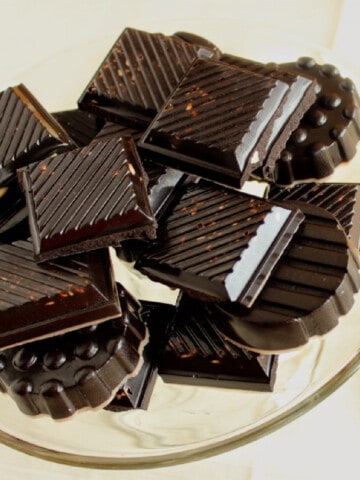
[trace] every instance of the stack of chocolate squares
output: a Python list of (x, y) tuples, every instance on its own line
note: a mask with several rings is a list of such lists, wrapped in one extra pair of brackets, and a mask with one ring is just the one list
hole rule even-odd
[[(360, 285), (358, 249), (359, 239), (359, 186), (355, 184), (324, 184), (317, 181), (331, 173), (339, 163), (353, 158), (360, 134), (359, 99), (351, 80), (342, 78), (336, 68), (305, 58), (290, 64), (263, 64), (221, 52), (219, 48), (201, 37), (181, 31), (169, 36), (125, 28), (80, 96), (77, 109), (49, 114), (23, 84), (0, 92), (0, 387), (13, 398), (23, 412), (30, 415), (47, 414), (59, 420), (86, 408), (118, 410), (147, 408), (157, 375), (170, 382), (271, 391), (275, 385), (278, 354), (305, 345), (311, 337), (325, 334), (337, 325), (340, 316), (349, 311)], [(152, 280), (179, 290), (176, 305), (134, 297), (124, 282), (115, 281), (110, 246), (123, 261)], [(243, 186), (257, 179), (267, 183), (265, 199), (246, 192)]]

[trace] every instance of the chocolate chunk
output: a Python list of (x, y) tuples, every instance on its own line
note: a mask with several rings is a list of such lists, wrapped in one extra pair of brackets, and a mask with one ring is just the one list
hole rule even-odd
[(143, 364), (137, 375), (127, 379), (123, 386), (117, 393), (112, 401), (104, 409), (116, 412), (137, 408), (147, 410), (158, 374), (158, 365), (160, 356), (165, 344), (168, 330), (173, 321), (173, 318), (177, 310), (175, 306), (156, 302), (141, 301), (142, 308), (141, 313), (142, 319), (148, 327), (150, 335), (148, 344), (145, 347), (143, 353)]
[(360, 135), (360, 127), (359, 98), (354, 84), (350, 79), (342, 77), (335, 66), (326, 64), (320, 65), (310, 58), (304, 57), (299, 59), (296, 63), (280, 64), (280, 68), (316, 79), (320, 87), (316, 101), (307, 112), (301, 121), (298, 128), (294, 131), (279, 159), (276, 163), (273, 179), (276, 183), (287, 185), (299, 181), (322, 178), (331, 174), (340, 163), (352, 159), (356, 152), (356, 148)]
[(281, 69), (276, 65), (265, 64), (229, 54), (223, 54), (220, 59), (228, 64), (237, 66), (256, 73), (274, 78), (286, 83), (289, 87), (283, 106), (282, 114), (277, 117), (275, 121), (272, 133), (268, 140), (268, 152), (261, 168), (263, 178), (272, 178), (272, 174), (276, 160), (279, 158), (284, 145), (299, 123), (305, 113), (315, 101), (317, 92), (318, 85), (315, 79), (311, 79), (299, 73), (292, 73)]
[(198, 300), (192, 299), (184, 295), (181, 299), (173, 330), (161, 358), (159, 366), (159, 374), (165, 381), (186, 384), (265, 391), (272, 391), (275, 382), (277, 366), (277, 355), (256, 354), (236, 346), (227, 341), (218, 330), (216, 321), (211, 313), (207, 311), (207, 304)]
[(8, 393), (22, 412), (28, 415), (46, 414), (57, 420), (70, 417), (80, 410), (87, 408), (100, 408), (109, 403), (120, 386), (131, 376), (136, 374), (141, 364), (143, 348), (147, 341), (148, 333), (139, 313), (140, 305), (127, 292), (122, 291), (120, 297), (122, 315), (103, 323), (64, 334), (0, 351), (0, 383), (4, 391)]
[(0, 93), (0, 186), (4, 186), (16, 177), (16, 169), (45, 157), (54, 152), (71, 148), (75, 146), (71, 138), (54, 118), (44, 108), (26, 87), (21, 84), (17, 86), (11, 87)]
[(275, 268), (252, 308), (247, 309), (236, 303), (227, 302), (211, 304), (212, 318), (216, 318), (219, 331), (231, 342), (239, 346), (260, 352), (271, 352), (276, 353), (301, 346), (307, 343), (310, 338), (316, 335), (323, 335), (331, 330), (338, 324), (339, 318), (350, 310), (354, 301), (353, 296), (360, 288), (359, 261), (359, 254), (334, 216), (321, 207), (301, 202), (291, 202), (292, 205), (301, 206), (306, 217), (292, 241)]
[(79, 147), (85, 146), (89, 144), (103, 127), (105, 122), (89, 112), (86, 112), (76, 109), (52, 113), (55, 119), (60, 123), (74, 141)]
[(11, 244), (0, 244), (0, 348), (7, 348), (13, 345), (28, 342), (41, 337), (51, 336), (64, 331), (78, 328), (85, 324), (97, 323), (116, 316), (121, 313), (108, 252), (106, 249), (56, 260), (38, 265), (33, 258), (33, 247), (31, 241), (18, 241)]
[(289, 87), (283, 82), (216, 61), (201, 59), (196, 59), (137, 144), (145, 156), (157, 162), (236, 188), (240, 188), (253, 170), (262, 164), (267, 154), (267, 149), (275, 118), (280, 114), (283, 102)]
[(93, 112), (111, 121), (120, 122), (125, 121), (137, 125), (147, 125), (159, 110), (166, 99), (188, 68), (194, 58), (199, 55), (211, 57), (215, 55), (213, 50), (186, 42), (178, 38), (163, 35), (159, 33), (150, 33), (130, 28), (126, 28), (116, 41), (86, 88), (78, 102), (81, 109)]
[(39, 261), (112, 245), (117, 246), (125, 238), (154, 238), (156, 225), (148, 200), (146, 189), (146, 176), (137, 154), (134, 143), (131, 139), (116, 139), (106, 142), (95, 142), (86, 147), (53, 157), (28, 166), (20, 172), (29, 210), (30, 228), (33, 240), (35, 258)]
[(184, 194), (159, 226), (157, 242), (142, 254), (134, 266), (154, 280), (185, 290), (195, 297), (224, 301), (229, 299), (249, 306), (253, 303), (304, 217), (300, 211), (279, 207), (257, 197), (204, 183), (191, 184), (184, 187)]
[(351, 239), (355, 246), (359, 247), (360, 235), (360, 188), (359, 184), (347, 183), (337, 183), (333, 184), (309, 182), (295, 185), (287, 188), (274, 185), (271, 186), (268, 195), (269, 199), (273, 201), (299, 201), (313, 204), (325, 209), (334, 215), (341, 224), (345, 232)]

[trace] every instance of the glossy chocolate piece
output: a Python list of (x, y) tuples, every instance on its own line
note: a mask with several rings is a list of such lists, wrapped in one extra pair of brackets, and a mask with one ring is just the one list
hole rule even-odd
[(132, 28), (126, 28), (116, 41), (86, 88), (78, 102), (81, 109), (93, 112), (111, 121), (120, 122), (125, 121), (130, 124), (146, 126), (159, 110), (168, 96), (187, 70), (193, 60), (199, 55), (211, 57), (215, 55), (214, 50), (186, 42), (178, 38), (164, 35), (160, 33), (150, 33)]
[(243, 193), (202, 182), (185, 186), (183, 195), (159, 225), (157, 242), (146, 250), (135, 264), (136, 268), (155, 280), (185, 290), (195, 297), (220, 301), (232, 300), (249, 306), (253, 303), (295, 232), (303, 219), (303, 214), (298, 210), (292, 210), (276, 206), (259, 198)]
[(138, 143), (143, 155), (155, 161), (213, 181), (237, 188), (241, 187), (255, 168), (262, 164), (266, 157), (268, 143), (276, 116), (280, 113), (286, 93), (289, 88), (284, 82), (250, 72), (222, 62), (202, 59), (197, 59), (192, 65), (152, 122)]
[(294, 185), (293, 187), (280, 187), (272, 184), (268, 194), (268, 198), (273, 201), (299, 201), (313, 204), (325, 209), (334, 215), (341, 224), (345, 232), (353, 242), (355, 246), (359, 247), (360, 235), (360, 185), (352, 183), (320, 183), (311, 182)]
[(88, 145), (93, 140), (104, 125), (104, 120), (100, 119), (93, 114), (89, 112), (82, 111), (78, 109), (73, 109), (53, 113), (53, 115), (56, 119), (63, 127), (74, 141), (78, 147), (82, 147)]
[(0, 244), (0, 349), (5, 348), (80, 327), (87, 324), (97, 323), (118, 316), (121, 312), (108, 251), (105, 249), (65, 258), (38, 265), (33, 259), (33, 247), (31, 241), (19, 241), (9, 244)]
[(322, 178), (331, 174), (340, 163), (352, 159), (356, 152), (356, 148), (360, 135), (360, 123), (359, 98), (354, 84), (350, 79), (342, 77), (335, 66), (326, 64), (320, 65), (310, 58), (304, 57), (299, 59), (296, 63), (280, 64), (280, 68), (284, 68), (287, 71), (299, 72), (317, 80), (320, 87), (316, 102), (311, 106), (290, 138), (275, 167), (273, 178), (274, 182), (285, 185), (293, 184), (294, 182)]
[(193, 385), (201, 385), (224, 388), (233, 388), (263, 391), (272, 391), (275, 382), (278, 359), (276, 355), (266, 355), (253, 353), (229, 343), (218, 330), (216, 321), (211, 314), (211, 305), (208, 313), (206, 303), (193, 299), (184, 295), (181, 299), (173, 330), (163, 353), (159, 366), (159, 374), (165, 381)]
[(26, 87), (21, 84), (10, 88), (0, 93), (0, 186), (4, 186), (13, 180), (16, 175), (16, 169), (45, 157), (55, 152), (75, 147), (73, 141), (57, 121), (44, 108)]
[(290, 202), (294, 206), (301, 206), (306, 217), (292, 241), (274, 270), (252, 308), (247, 309), (236, 303), (214, 303), (210, 306), (213, 317), (217, 319), (219, 331), (232, 343), (255, 351), (277, 353), (304, 345), (314, 336), (323, 335), (333, 329), (339, 323), (339, 318), (350, 310), (354, 301), (354, 295), (360, 288), (359, 261), (359, 254), (334, 216), (321, 207), (301, 202)]
[(108, 246), (118, 246), (122, 240), (129, 238), (154, 238), (156, 233), (156, 223), (148, 201), (146, 186), (147, 179), (132, 139), (115, 139), (107, 142), (93, 142), (89, 146), (33, 164), (20, 172), (29, 211), (30, 228), (33, 240), (35, 259), (40, 261)]
[(266, 178), (272, 178), (272, 174), (276, 160), (278, 159), (285, 144), (305, 113), (315, 101), (317, 92), (318, 85), (315, 79), (311, 79), (299, 73), (295, 74), (281, 69), (277, 65), (264, 64), (253, 60), (247, 59), (229, 54), (223, 54), (220, 58), (223, 62), (243, 68), (247, 70), (279, 80), (287, 84), (289, 88), (286, 98), (283, 105), (282, 113), (275, 119), (272, 133), (269, 138), (268, 153), (260, 169), (263, 173), (262, 176)]
[(23, 413), (34, 416), (41, 414), (48, 415), (55, 419), (62, 419), (70, 417), (80, 410), (91, 408), (99, 408), (110, 402), (118, 388), (129, 377), (136, 374), (141, 364), (143, 350), (148, 338), (148, 333), (139, 313), (140, 305), (124, 290), (120, 296), (122, 315), (97, 325), (12, 348), (0, 351), (0, 382), (4, 391), (8, 393)]
[(172, 324), (177, 309), (175, 306), (156, 302), (146, 302), (141, 302), (142, 307), (141, 314), (142, 319), (148, 327), (150, 335), (148, 344), (145, 347), (143, 353), (143, 364), (137, 375), (127, 379), (125, 383), (105, 409), (115, 412), (119, 412), (131, 409), (139, 408), (144, 410), (148, 408), (158, 374), (158, 363), (167, 338), (168, 330)]

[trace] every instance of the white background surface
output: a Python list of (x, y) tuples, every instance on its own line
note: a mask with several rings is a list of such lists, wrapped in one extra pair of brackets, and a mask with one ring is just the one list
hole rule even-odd
[[(88, 73), (79, 67), (79, 58), (70, 52), (84, 51), (84, 62), (93, 55), (95, 63), (106, 54), (99, 46), (110, 46), (125, 26), (168, 32), (169, 25), (176, 25), (176, 30), (191, 30), (200, 33), (207, 31), (219, 34), (218, 24), (237, 21), (239, 34), (235, 40), (241, 46), (243, 30), (254, 27), (254, 32), (280, 31), (289, 36), (332, 50), (360, 69), (360, 56), (358, 52), (357, 26), (359, 22), (360, 8), (355, 0), (342, 1), (330, 0), (275, 1), (185, 0), (180, 1), (64, 0), (58, 2), (50, 0), (1, 0), (0, 57), (0, 88), (6, 88), (16, 79), (29, 78), (40, 91), (34, 91), (50, 110), (64, 106), (65, 94), (76, 79), (88, 79)], [(5, 480), (23, 478), (40, 480), (47, 479), (61, 480), (77, 478), (98, 479), (157, 479), (182, 479), (189, 478), (262, 480), (267, 479), (285, 480), (322, 479), (359, 479), (360, 409), (360, 372), (336, 392), (310, 412), (274, 433), (243, 447), (207, 459), (175, 466), (145, 470), (117, 471), (91, 470), (52, 463), (28, 456), (0, 444), (1, 478)], [(41, 86), (30, 76), (34, 66), (39, 69), (53, 61), (53, 75)], [(66, 71), (57, 68), (57, 58), (70, 60), (72, 68)], [(251, 42), (264, 42), (265, 37), (254, 34)], [(54, 84), (59, 92), (55, 99), (53, 93)]]

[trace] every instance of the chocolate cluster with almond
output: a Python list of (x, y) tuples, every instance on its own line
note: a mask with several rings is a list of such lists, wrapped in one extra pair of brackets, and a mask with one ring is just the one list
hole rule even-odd
[[(359, 101), (355, 86), (332, 66), (319, 64), (306, 57), (290, 64), (265, 64), (224, 52), (209, 40), (185, 31), (167, 35), (126, 28), (119, 36), (83, 90), (74, 109), (50, 114), (23, 84), (0, 92), (0, 386), (27, 415), (47, 414), (56, 419), (67, 418), (84, 409), (104, 408), (114, 411), (148, 407), (158, 375), (168, 382), (270, 391), (275, 388), (278, 357), (284, 351), (306, 344), (311, 337), (328, 333), (351, 308), (360, 284), (359, 265), (359, 185), (353, 184), (320, 185), (317, 181), (354, 156), (360, 133)], [(125, 279), (115, 276), (116, 261), (126, 262), (136, 275), (139, 293), (142, 287), (141, 274), (178, 292), (176, 303), (147, 299), (131, 294)], [(262, 198), (246, 191), (245, 187), (260, 179), (267, 185)]]

